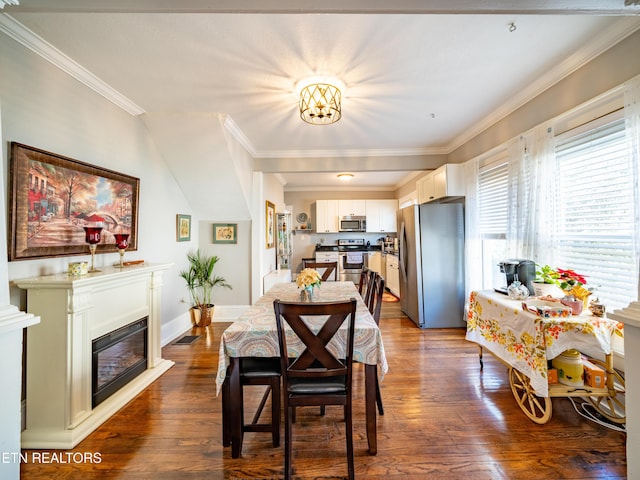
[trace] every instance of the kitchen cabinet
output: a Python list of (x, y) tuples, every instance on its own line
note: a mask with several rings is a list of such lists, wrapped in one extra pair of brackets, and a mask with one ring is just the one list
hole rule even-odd
[(386, 273), (385, 282), (386, 286), (394, 295), (398, 297), (400, 296), (399, 287), (399, 269), (398, 258), (396, 255), (386, 254)]
[(447, 197), (459, 197), (465, 195), (465, 186), (462, 165), (456, 164), (445, 164), (419, 180), (416, 185), (419, 204), (426, 203)]
[(316, 200), (316, 232), (321, 233), (329, 233), (338, 232), (338, 215), (339, 217), (338, 208), (338, 200)]
[(366, 200), (338, 200), (338, 216), (366, 216)]
[(382, 256), (381, 252), (368, 252), (368, 260), (367, 267), (372, 270), (381, 275), (382, 275)]
[(388, 233), (397, 231), (396, 223), (398, 202), (394, 199), (383, 199), (381, 200), (366, 200), (366, 210), (367, 232), (381, 232)]

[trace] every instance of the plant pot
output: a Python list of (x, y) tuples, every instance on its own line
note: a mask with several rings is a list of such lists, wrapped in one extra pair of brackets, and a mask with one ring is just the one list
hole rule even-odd
[(191, 308), (192, 321), (194, 325), (201, 327), (205, 327), (211, 324), (214, 312), (214, 304), (209, 304), (207, 308), (202, 308), (198, 306), (195, 306)]
[(565, 294), (562, 290), (558, 285), (552, 284), (533, 282), (534, 291), (536, 296), (540, 297), (541, 296), (550, 296), (556, 298), (561, 298), (565, 296)]

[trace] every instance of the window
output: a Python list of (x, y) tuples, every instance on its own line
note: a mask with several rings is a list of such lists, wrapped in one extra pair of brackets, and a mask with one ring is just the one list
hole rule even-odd
[[(634, 186), (625, 133), (625, 123), (622, 111), (618, 111), (556, 136), (553, 175), (547, 180), (554, 183), (553, 214), (548, 225), (536, 225), (536, 229), (548, 229), (552, 236), (554, 267), (572, 269), (587, 276), (588, 286), (596, 289), (593, 295), (600, 298), (609, 311), (624, 307), (637, 296), (638, 280), (634, 240)], [(505, 279), (497, 264), (508, 257), (506, 240), (509, 200), (509, 161), (507, 151), (486, 159), (479, 169), (477, 192), (478, 206), (479, 232), (482, 243), (482, 288), (493, 288), (504, 284)]]
[(596, 287), (595, 293), (607, 306), (609, 310), (623, 307), (636, 298), (637, 290), (637, 277), (634, 250), (634, 224), (633, 187), (626, 141), (624, 119), (621, 112), (617, 112), (556, 137), (556, 217), (554, 229), (556, 266), (572, 269), (589, 277), (587, 286)]
[(506, 151), (492, 158), (479, 168), (478, 189), (478, 204), (479, 232), (482, 242), (482, 270), (483, 288), (488, 289), (503, 285), (505, 281), (504, 275), (499, 270), (498, 263), (506, 258), (506, 240), (508, 197), (507, 193), (508, 183), (508, 165)]

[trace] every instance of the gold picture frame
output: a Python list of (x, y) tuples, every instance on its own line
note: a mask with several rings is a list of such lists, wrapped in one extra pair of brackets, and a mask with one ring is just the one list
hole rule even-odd
[(265, 219), (266, 223), (266, 247), (267, 249), (275, 247), (275, 224), (276, 220), (275, 215), (275, 205), (269, 201), (266, 201), (266, 215)]

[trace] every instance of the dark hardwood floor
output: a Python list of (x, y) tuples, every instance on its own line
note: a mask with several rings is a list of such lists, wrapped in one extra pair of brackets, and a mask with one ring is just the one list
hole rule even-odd
[[(479, 370), (477, 345), (467, 342), (461, 329), (420, 330), (401, 314), (397, 303), (385, 303), (381, 324), (390, 371), (380, 384), (386, 414), (378, 419), (378, 455), (368, 455), (364, 421), (362, 368), (357, 369), (354, 408), (354, 432), (356, 477), (366, 479), (621, 479), (626, 477), (625, 435), (580, 418), (567, 398), (553, 398), (553, 416), (545, 426), (532, 423), (517, 406), (510, 389), (505, 366), (486, 352), (484, 372)], [(232, 459), (230, 448), (221, 447), (221, 398), (214, 396), (220, 334), (227, 325), (217, 324), (186, 333), (202, 335), (194, 344), (165, 346), (163, 356), (176, 362), (174, 367), (70, 452), (101, 459), (100, 463), (51, 462), (32, 463), (31, 458), (43, 451), (23, 451), (28, 461), (20, 466), (22, 480), (41, 479), (268, 479), (283, 478), (283, 447), (272, 448), (270, 434), (246, 433), (241, 459)], [(326, 417), (320, 417), (317, 409), (299, 409), (294, 430), (294, 466), (298, 479), (333, 479), (347, 476), (343, 423), (340, 408), (327, 408)], [(257, 406), (262, 387), (254, 387), (245, 400)], [(65, 455), (69, 452), (45, 452)]]

